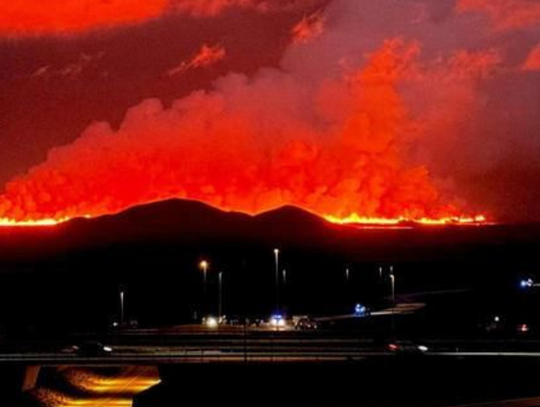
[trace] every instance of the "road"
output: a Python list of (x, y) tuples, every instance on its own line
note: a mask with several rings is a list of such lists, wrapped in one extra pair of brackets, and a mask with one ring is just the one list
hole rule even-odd
[[(402, 354), (389, 351), (384, 343), (375, 343), (371, 337), (358, 337), (356, 333), (346, 333), (335, 331), (254, 331), (243, 333), (240, 329), (211, 330), (198, 327), (182, 327), (163, 330), (138, 330), (119, 332), (109, 336), (76, 335), (64, 340), (39, 343), (27, 343), (0, 354), (0, 364), (44, 366), (45, 370), (62, 372), (73, 388), (85, 388), (85, 397), (55, 393), (54, 386), (41, 388), (37, 394), (38, 399), (54, 400), (47, 404), (55, 407), (88, 406), (127, 406), (133, 394), (156, 383), (160, 379), (137, 369), (154, 369), (161, 365), (167, 372), (185, 369), (205, 375), (216, 370), (210, 364), (223, 366), (248, 363), (255, 368), (265, 363), (292, 363), (284, 371), (295, 371), (299, 367), (304, 372), (314, 371), (313, 378), (317, 377), (315, 370), (318, 366), (301, 366), (306, 363), (318, 362), (319, 372), (325, 372), (329, 369), (345, 380), (349, 380), (346, 368), (340, 374), (342, 365), (358, 362), (357, 374), (364, 378), (359, 381), (373, 380), (377, 382), (387, 377), (384, 371), (388, 368), (396, 372), (396, 386), (408, 380), (414, 385), (427, 380), (433, 388), (444, 382), (432, 378), (432, 372), (447, 372), (455, 369), (459, 376), (466, 374), (470, 369), (488, 373), (501, 369), (499, 375), (515, 377), (516, 383), (527, 379), (527, 367), (536, 367), (540, 358), (539, 341), (469, 340), (433, 340), (421, 342), (430, 348), (426, 353)], [(536, 393), (529, 390), (511, 392), (490, 393), (494, 400), (498, 397), (504, 401), (473, 405), (460, 405), (457, 407), (485, 407), (489, 406), (512, 407), (527, 407), (540, 406)], [(88, 357), (63, 351), (68, 344), (94, 339), (113, 347), (114, 352), (108, 356)], [(409, 368), (421, 366), (424, 374), (408, 378)], [(79, 372), (102, 372), (95, 378)], [(483, 398), (464, 397), (456, 401), (478, 400)], [(112, 369), (120, 373), (114, 375), (103, 375)], [(178, 383), (183, 383), (184, 374), (178, 373)], [(486, 382), (490, 382), (499, 376), (486, 376)], [(449, 386), (453, 389), (457, 380), (454, 378)], [(364, 394), (371, 385), (365, 383)], [(374, 373), (373, 368), (380, 376), (369, 377)], [(502, 379), (494, 389), (501, 388)], [(509, 399), (514, 396), (531, 398)], [(405, 396), (407, 386), (401, 386)], [(465, 385), (473, 381), (464, 379)], [(231, 383), (222, 387), (227, 390)]]
[[(70, 350), (69, 345), (80, 341), (97, 340), (88, 336), (78, 336), (70, 338), (68, 342), (41, 344), (30, 344), (9, 350), (0, 351), (0, 363), (58, 366), (63, 365), (84, 365), (93, 364), (117, 366), (128, 365), (147, 365), (209, 363), (226, 363), (319, 362), (348, 362), (371, 358), (387, 358), (408, 354), (425, 357), (460, 358), (540, 358), (540, 344), (534, 341), (517, 343), (501, 341), (451, 341), (433, 340), (421, 342), (408, 343), (406, 352), (391, 352), (385, 343), (374, 343), (373, 339), (338, 333), (313, 331), (309, 332), (280, 331), (254, 332), (245, 335), (239, 330), (212, 331), (198, 328), (164, 332), (154, 331), (130, 331), (108, 337), (101, 341), (113, 348), (113, 353), (103, 356), (84, 356)], [(427, 352), (421, 352), (416, 345), (424, 345), (428, 348)]]

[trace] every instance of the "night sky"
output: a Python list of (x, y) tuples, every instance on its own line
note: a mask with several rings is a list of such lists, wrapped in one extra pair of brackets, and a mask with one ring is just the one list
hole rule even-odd
[(16, 219), (92, 215), (115, 212), (135, 204), (173, 197), (199, 199), (222, 208), (258, 212), (290, 202), (322, 214), (420, 218), (483, 213), (496, 220), (527, 221), (540, 219), (540, 0), (77, 0), (0, 0), (0, 183), (6, 193), (0, 197), (0, 216)]

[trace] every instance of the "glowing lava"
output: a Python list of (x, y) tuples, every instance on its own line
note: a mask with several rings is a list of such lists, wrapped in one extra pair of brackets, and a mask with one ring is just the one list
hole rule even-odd
[(26, 220), (20, 221), (12, 219), (6, 218), (0, 218), (0, 227), (35, 227), (54, 226), (67, 221), (71, 219), (65, 218), (53, 219), (49, 218), (37, 220)]
[[(367, 217), (354, 213), (344, 217), (340, 217), (328, 214), (321, 216), (330, 223), (345, 225), (372, 226), (397, 226), (405, 224), (431, 225), (435, 226), (454, 225), (472, 225), (487, 224), (488, 220), (484, 215), (468, 216), (462, 216), (435, 218), (413, 218), (401, 217), (395, 218), (373, 217)], [(19, 221), (7, 218), (0, 218), (0, 227), (39, 227), (56, 226), (71, 220), (73, 218), (66, 217), (57, 219), (48, 218), (37, 220), (31, 220)], [(87, 219), (92, 219), (91, 214), (82, 216)]]
[(376, 225), (385, 226), (392, 226), (409, 223), (424, 225), (432, 225), (436, 226), (449, 225), (467, 225), (486, 224), (487, 220), (484, 215), (470, 216), (472, 217), (464, 216), (458, 217), (428, 218), (410, 219), (405, 217), (395, 218), (377, 218), (363, 217), (357, 214), (352, 214), (347, 217), (341, 218), (330, 215), (325, 215), (324, 218), (330, 222), (340, 224)]
[[(74, 218), (68, 217), (60, 217), (56, 219), (52, 218), (35, 219), (25, 220), (17, 220), (9, 218), (0, 218), (0, 227), (41, 227), (56, 226), (71, 220)], [(84, 215), (80, 217), (88, 219), (93, 217), (91, 216), (92, 215)]]

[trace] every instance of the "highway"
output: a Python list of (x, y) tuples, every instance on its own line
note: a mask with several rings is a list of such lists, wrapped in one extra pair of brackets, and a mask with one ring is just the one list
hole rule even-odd
[[(44, 353), (18, 354), (0, 354), (0, 363), (52, 366), (59, 366), (63, 365), (72, 366), (92, 365), (92, 366), (150, 365), (201, 363), (277, 363), (293, 362), (300, 363), (325, 362), (342, 362), (347, 363), (361, 360), (367, 358), (381, 357), (382, 358), (404, 356), (389, 352), (305, 352), (301, 351), (254, 353), (234, 353), (218, 351), (204, 350), (179, 352), (167, 351), (159, 353), (142, 355), (135, 353), (116, 354), (109, 356), (67, 356), (59, 354)], [(428, 352), (421, 357), (446, 357), (461, 358), (465, 357), (500, 358), (540, 358), (540, 352)]]
[[(71, 349), (69, 343), (38, 345), (28, 345), (6, 351), (0, 350), (0, 363), (4, 363), (49, 366), (74, 365), (153, 365), (207, 363), (272, 363), (351, 362), (369, 358), (387, 358), (407, 355), (428, 358), (540, 358), (540, 347), (536, 341), (518, 343), (499, 341), (452, 341), (448, 340), (410, 341), (397, 341), (400, 345), (398, 350), (391, 350), (388, 346), (389, 342), (374, 342), (372, 338), (322, 332), (297, 332), (291, 331), (271, 332), (260, 332), (244, 335), (237, 331), (218, 332), (199, 328), (188, 333), (181, 331), (167, 334), (154, 332), (130, 332), (105, 338), (102, 342), (114, 349), (110, 354), (96, 355), (81, 354)], [(90, 340), (89, 336), (70, 338), (72, 344)], [(419, 345), (427, 347), (420, 351)]]

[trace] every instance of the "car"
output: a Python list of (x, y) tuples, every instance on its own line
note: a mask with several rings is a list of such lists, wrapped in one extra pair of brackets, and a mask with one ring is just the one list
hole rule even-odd
[(71, 350), (80, 356), (91, 357), (97, 357), (106, 356), (110, 355), (114, 350), (110, 347), (105, 345), (99, 342), (89, 341), (74, 345), (73, 344)]
[(391, 341), (386, 344), (386, 350), (393, 353), (397, 354), (406, 355), (424, 354), (429, 351), (429, 348), (425, 345), (417, 343), (412, 341), (407, 341), (397, 340), (395, 341)]
[(271, 327), (279, 329), (280, 328), (285, 327), (287, 326), (287, 322), (285, 317), (281, 314), (273, 314), (270, 318), (269, 323)]
[(318, 329), (318, 325), (316, 321), (309, 317), (301, 317), (296, 321), (294, 326), (296, 330), (308, 331), (309, 330), (314, 330)]

